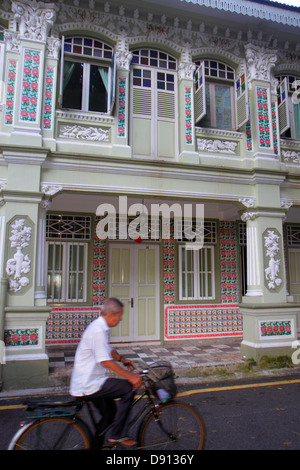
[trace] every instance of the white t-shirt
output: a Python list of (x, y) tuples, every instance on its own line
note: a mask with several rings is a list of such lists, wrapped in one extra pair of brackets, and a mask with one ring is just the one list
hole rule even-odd
[(101, 388), (108, 377), (109, 371), (101, 365), (102, 361), (112, 360), (111, 352), (112, 348), (110, 345), (110, 330), (104, 317), (101, 316), (90, 323), (83, 334), (76, 351), (70, 385), (70, 394), (73, 396), (79, 396), (90, 395), (96, 392)]

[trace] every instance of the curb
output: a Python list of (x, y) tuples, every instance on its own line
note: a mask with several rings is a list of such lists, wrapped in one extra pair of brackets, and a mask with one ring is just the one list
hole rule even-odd
[[(198, 375), (193, 376), (191, 370), (186, 367), (174, 369), (176, 377), (176, 383), (179, 385), (204, 385), (208, 383), (228, 382), (232, 381), (282, 377), (287, 376), (296, 375), (300, 373), (300, 368), (263, 369), (254, 369), (250, 371), (244, 371), (238, 368), (244, 363), (241, 360), (241, 364), (233, 363), (217, 363), (199, 367)], [(65, 395), (69, 395), (69, 385), (58, 385), (48, 386), (50, 387), (32, 389), (6, 390), (0, 392), (0, 399), (18, 398), (25, 397)]]

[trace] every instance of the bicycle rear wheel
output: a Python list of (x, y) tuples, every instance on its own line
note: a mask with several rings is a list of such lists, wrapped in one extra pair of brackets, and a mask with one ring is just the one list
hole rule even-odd
[(156, 412), (159, 418), (151, 413), (147, 415), (140, 428), (138, 433), (140, 448), (146, 450), (150, 449), (157, 450), (199, 450), (203, 448), (205, 439), (205, 428), (203, 420), (200, 414), (192, 406), (182, 403), (176, 402), (160, 406)]
[(35, 420), (30, 425), (25, 427), (24, 431), (16, 435), (16, 439), (10, 448), (13, 450), (80, 450), (89, 449), (91, 446), (89, 432), (84, 423), (78, 419), (74, 422), (71, 417), (51, 417), (47, 418), (40, 418)]

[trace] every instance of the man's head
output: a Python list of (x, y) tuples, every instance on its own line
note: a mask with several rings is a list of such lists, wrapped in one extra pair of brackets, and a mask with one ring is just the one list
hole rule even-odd
[(110, 298), (105, 301), (105, 302), (103, 306), (101, 315), (104, 317), (109, 327), (113, 327), (115, 326), (121, 321), (123, 312), (123, 304), (119, 299), (115, 298)]

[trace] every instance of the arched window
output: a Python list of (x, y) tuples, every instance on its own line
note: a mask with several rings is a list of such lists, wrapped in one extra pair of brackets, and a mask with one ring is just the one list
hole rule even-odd
[(132, 120), (132, 138), (133, 154), (137, 156), (170, 158), (175, 157), (177, 150), (176, 142), (177, 138), (175, 127), (177, 103), (177, 62), (175, 58), (165, 52), (153, 49), (140, 49), (133, 51), (131, 80), (132, 94), (131, 112)]
[(235, 70), (227, 64), (220, 61), (209, 59), (199, 61), (196, 61), (197, 69), (195, 75), (195, 104), (196, 122), (202, 127), (208, 127), (222, 129), (239, 129), (248, 119), (248, 104), (246, 80), (245, 74), (241, 74), (237, 79)]
[(289, 74), (277, 76), (279, 81), (278, 96), (279, 124), (281, 136), (287, 138), (300, 139), (300, 73), (299, 76)]
[(63, 58), (61, 78), (61, 103), (63, 108), (67, 109), (98, 112), (106, 113), (110, 111), (110, 103), (112, 96), (112, 68), (113, 48), (101, 41), (92, 38), (82, 37), (72, 37), (70, 38), (63, 38)]

